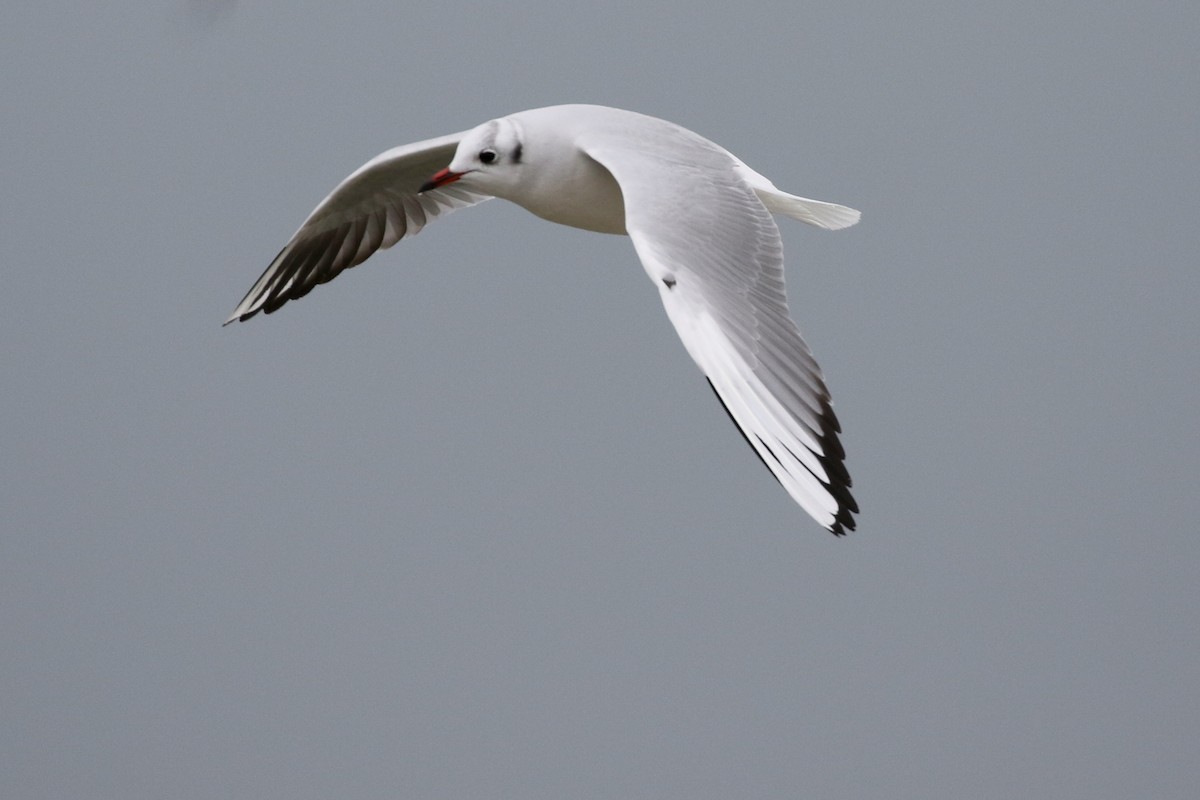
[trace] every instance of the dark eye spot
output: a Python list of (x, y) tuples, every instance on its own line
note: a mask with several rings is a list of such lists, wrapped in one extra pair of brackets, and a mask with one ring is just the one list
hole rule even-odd
[(489, 149), (484, 149), (479, 153), (478, 157), (481, 162), (485, 164), (490, 164), (497, 160), (497, 154), (495, 150)]

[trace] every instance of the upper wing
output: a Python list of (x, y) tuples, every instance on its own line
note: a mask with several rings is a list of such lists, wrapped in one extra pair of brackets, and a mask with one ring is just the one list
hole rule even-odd
[(645, 269), (658, 286), (666, 310), (686, 348), (753, 449), (789, 493), (816, 521), (838, 535), (854, 528), (858, 506), (850, 492), (851, 481), (844, 464), (844, 452), (837, 436), (840, 430), (821, 371), (791, 318), (786, 305), (781, 238), (771, 215), (736, 168), (736, 162), (720, 148), (690, 132), (670, 126), (629, 148), (609, 134), (584, 135), (579, 143), (583, 151), (610, 171), (622, 189), (626, 212), (626, 226)]
[(267, 268), (224, 324), (249, 318), (260, 311), (271, 313), (289, 300), (301, 298), (317, 285), (331, 280), (343, 270), (361, 263), (375, 252), (419, 232), (426, 223), (440, 215), (489, 199), (487, 195), (470, 192), (453, 183), (418, 195), (418, 188), (436, 171), (449, 163), (464, 132), (393, 148), (377, 156), (346, 178), (318, 205)]

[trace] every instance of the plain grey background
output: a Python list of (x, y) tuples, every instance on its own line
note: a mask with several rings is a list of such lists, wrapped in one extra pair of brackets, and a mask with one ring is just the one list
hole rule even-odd
[[(1200, 11), (1194, 3), (686, 3), (681, 0), (566, 3), (51, 2), (7, 4), (0, 27), (0, 224), (5, 280), (0, 295), (0, 634), (0, 796), (7, 798), (1192, 798), (1200, 781), (1200, 520), (1197, 406)], [(560, 101), (612, 104), (675, 120), (723, 144), (788, 191), (861, 208), (862, 224), (834, 235), (783, 219), (792, 310), (827, 372), (862, 510), (859, 531), (840, 541), (817, 528), (756, 462), (680, 346), (627, 240), (550, 225), (500, 201), (456, 214), (272, 316), (221, 329), (220, 323), (311, 208), (344, 176), (380, 150)]]

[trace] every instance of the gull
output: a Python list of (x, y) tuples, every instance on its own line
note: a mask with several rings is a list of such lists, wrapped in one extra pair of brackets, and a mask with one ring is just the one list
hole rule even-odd
[(234, 310), (225, 324), (276, 310), (450, 212), (498, 196), (550, 221), (591, 231), (628, 235), (683, 345), (754, 452), (800, 507), (835, 536), (854, 529), (858, 506), (852, 494), (838, 422), (822, 372), (790, 316), (785, 296), (782, 242), (772, 214), (780, 214), (832, 231), (856, 224), (861, 213), (848, 207), (787, 194), (720, 146), (674, 123), (626, 110), (592, 105), (561, 105), (518, 112), (462, 132), (395, 147), (376, 156), (346, 178), (315, 208)]

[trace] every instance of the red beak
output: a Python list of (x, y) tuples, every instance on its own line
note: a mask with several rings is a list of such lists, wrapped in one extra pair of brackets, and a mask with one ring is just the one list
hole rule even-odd
[(435, 189), (454, 182), (460, 179), (464, 173), (451, 172), (448, 168), (444, 168), (435, 174), (418, 189), (418, 194)]

